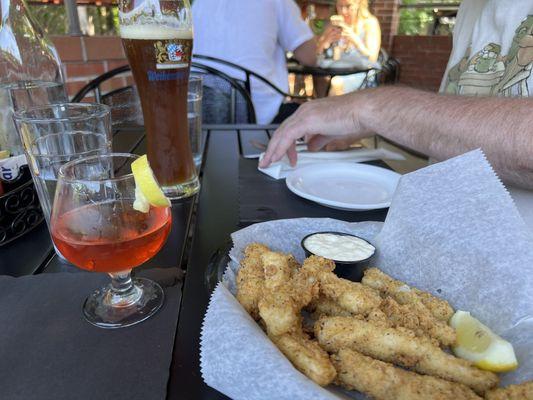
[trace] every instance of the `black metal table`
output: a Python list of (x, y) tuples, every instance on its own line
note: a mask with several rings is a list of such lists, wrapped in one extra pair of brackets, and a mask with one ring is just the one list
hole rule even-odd
[(303, 65), (290, 59), (287, 64), (288, 72), (300, 76), (311, 75), (313, 78), (316, 85), (317, 83), (316, 79), (322, 80), (326, 82), (325, 88), (323, 93), (319, 90), (315, 88), (316, 96), (321, 97), (325, 97), (329, 93), (331, 86), (331, 80), (336, 76), (344, 76), (362, 73), (366, 75), (365, 79), (367, 79), (370, 71), (375, 70), (372, 68), (367, 68), (359, 66), (336, 68), (338, 67), (332, 67), (326, 68), (318, 66), (311, 66)]
[[(257, 156), (261, 151), (259, 143), (266, 144), (275, 126), (205, 126), (206, 148), (201, 174), (202, 188), (199, 195), (183, 201), (173, 203), (173, 227), (167, 243), (159, 254), (140, 269), (154, 266), (186, 269), (167, 394), (167, 399), (222, 399), (227, 398), (204, 384), (199, 369), (199, 341), (201, 325), (212, 287), (207, 274), (215, 255), (225, 251), (230, 234), (240, 228), (253, 223), (280, 218), (309, 217), (330, 217), (349, 221), (384, 220), (387, 210), (378, 210), (363, 212), (351, 212), (329, 209), (300, 198), (288, 191), (283, 180), (275, 180), (257, 171)], [(76, 269), (58, 258), (53, 251), (48, 232), (45, 224), (12, 245), (0, 248), (0, 274), (20, 275), (44, 272), (55, 272)], [(113, 143), (115, 151), (124, 151), (142, 154), (147, 150), (142, 128), (121, 128), (116, 132)]]
[(374, 68), (361, 68), (360, 66), (348, 67), (337, 68), (335, 67), (325, 68), (317, 66), (309, 66), (303, 65), (293, 61), (289, 61), (287, 65), (288, 71), (289, 73), (293, 73), (299, 75), (311, 75), (319, 77), (326, 77), (341, 76), (350, 75), (358, 73), (367, 73)]
[(261, 151), (256, 147), (258, 142), (266, 143), (274, 127), (222, 126), (210, 128), (203, 170), (202, 189), (199, 197), (196, 226), (190, 251), (176, 336), (168, 390), (168, 399), (174, 400), (181, 399), (225, 399), (225, 396), (204, 384), (199, 370), (199, 341), (202, 322), (212, 287), (208, 282), (207, 272), (219, 249), (225, 250), (230, 234), (236, 230), (252, 223), (281, 218), (308, 217), (330, 217), (353, 222), (367, 220), (384, 221), (387, 210), (377, 210), (364, 212), (352, 212), (329, 209), (300, 198), (290, 192), (286, 189), (284, 180), (275, 180), (257, 171), (257, 160), (252, 158)]
[[(53, 250), (51, 239), (46, 225), (44, 221), (39, 226), (18, 240), (0, 248), (0, 275), (19, 276), (44, 272), (78, 271), (79, 270), (58, 257)], [(152, 266), (167, 267), (180, 267), (184, 252), (191, 215), (195, 198), (173, 203), (172, 214), (174, 223), (166, 245), (155, 257), (140, 268), (148, 268)], [(124, 127), (115, 131), (113, 138), (113, 150), (117, 152), (126, 152), (138, 154), (143, 154), (147, 151), (144, 134), (144, 129), (137, 127)]]

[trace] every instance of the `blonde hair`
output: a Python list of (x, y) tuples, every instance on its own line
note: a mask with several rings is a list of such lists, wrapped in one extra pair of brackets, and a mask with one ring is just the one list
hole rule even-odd
[(359, 8), (357, 14), (357, 18), (367, 18), (372, 15), (371, 14), (369, 10), (369, 7), (368, 0), (359, 0)]
[(356, 18), (357, 20), (370, 18), (368, 17), (372, 16), (372, 15), (369, 10), (369, 1), (367, 0), (351, 0), (350, 3), (358, 3), (359, 6), (357, 11)]

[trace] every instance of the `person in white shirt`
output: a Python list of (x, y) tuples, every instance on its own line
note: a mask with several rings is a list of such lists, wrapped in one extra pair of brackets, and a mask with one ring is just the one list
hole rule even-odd
[(377, 134), (423, 153), (437, 160), (443, 160), (479, 147), (483, 150), (498, 174), (507, 185), (523, 218), (533, 228), (533, 109), (533, 79), (533, 0), (462, 0), (454, 31), (453, 48), (441, 87), (441, 95), (405, 87), (391, 86), (361, 91), (346, 95), (312, 101), (302, 105), (295, 114), (286, 120), (274, 134), (260, 166), (264, 167), (280, 159), (286, 152), (294, 165), (296, 159), (294, 140), (307, 136), (311, 148), (318, 149), (339, 139), (360, 138)]
[[(284, 91), (288, 93), (288, 74), (286, 60), (286, 52), (293, 52), (296, 59), (304, 65), (314, 65), (316, 61), (316, 45), (312, 31), (303, 20), (299, 9), (294, 0), (195, 0), (192, 7), (194, 31), (193, 53), (222, 59), (244, 67), (262, 76)], [(252, 99), (256, 113), (257, 122), (261, 124), (270, 123), (278, 113), (284, 97), (262, 82), (252, 79)], [(233, 68), (215, 63), (209, 64), (235, 78), (244, 80), (246, 76)]]

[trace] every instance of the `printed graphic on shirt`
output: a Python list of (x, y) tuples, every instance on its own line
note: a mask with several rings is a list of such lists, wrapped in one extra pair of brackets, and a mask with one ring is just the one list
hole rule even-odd
[(466, 54), (460, 62), (449, 70), (445, 87), (445, 93), (479, 96), (486, 95), (509, 96), (517, 96), (528, 97), (530, 94), (528, 80), (530, 78), (533, 65), (533, 15), (529, 15), (520, 25), (517, 29), (509, 52), (506, 56), (501, 55), (501, 44), (490, 43), (470, 58), (471, 49), (468, 49)]

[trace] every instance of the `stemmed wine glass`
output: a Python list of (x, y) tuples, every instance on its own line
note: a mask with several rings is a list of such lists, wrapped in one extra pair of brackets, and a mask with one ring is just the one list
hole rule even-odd
[(154, 314), (163, 305), (164, 293), (159, 284), (144, 278), (131, 278), (131, 269), (142, 264), (154, 256), (165, 243), (171, 227), (171, 212), (169, 207), (150, 207), (147, 213), (134, 209), (135, 193), (135, 183), (130, 164), (139, 156), (128, 154), (112, 153), (104, 155), (98, 155), (69, 162), (60, 168), (51, 221), (51, 228), (53, 241), (63, 256), (77, 267), (90, 271), (108, 273), (111, 278), (111, 283), (91, 294), (86, 300), (83, 307), (84, 316), (91, 323), (102, 328), (119, 328), (139, 323)]

